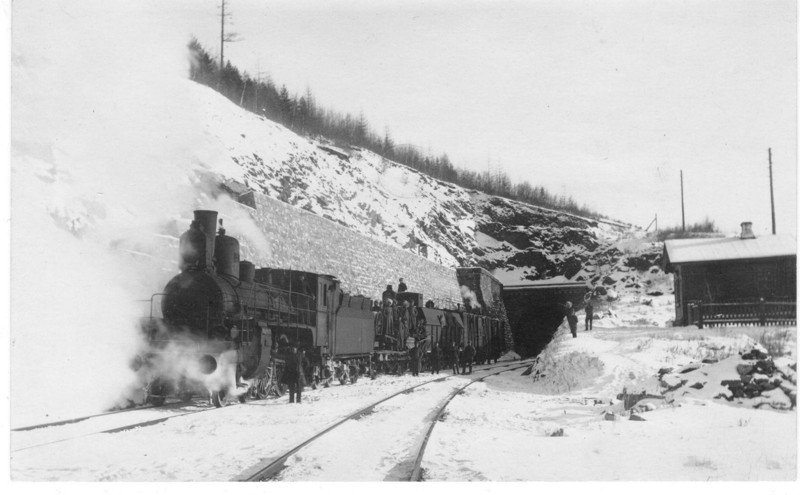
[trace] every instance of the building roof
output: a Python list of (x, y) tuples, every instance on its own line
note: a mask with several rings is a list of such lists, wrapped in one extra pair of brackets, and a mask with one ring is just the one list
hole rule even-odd
[(550, 279), (529, 281), (521, 281), (517, 283), (507, 284), (503, 286), (503, 291), (511, 291), (534, 290), (561, 288), (568, 288), (572, 289), (577, 288), (586, 288), (587, 286), (585, 282), (572, 282), (562, 276), (558, 276)]
[(749, 239), (743, 239), (736, 237), (669, 240), (665, 241), (665, 261), (667, 268), (674, 264), (691, 263), (711, 261), (746, 260), (779, 257), (796, 256), (797, 244), (795, 237), (789, 234), (762, 236)]

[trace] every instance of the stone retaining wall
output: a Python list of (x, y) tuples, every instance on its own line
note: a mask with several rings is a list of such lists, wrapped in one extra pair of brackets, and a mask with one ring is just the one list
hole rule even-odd
[(334, 275), (340, 280), (343, 290), (352, 294), (378, 298), (389, 283), (396, 291), (399, 277), (403, 277), (410, 291), (423, 293), (425, 300), (433, 300), (437, 307), (454, 307), (462, 302), (455, 269), (442, 266), (417, 255), (362, 235), (332, 221), (261, 194), (256, 194), (253, 217), (270, 244), (269, 254), (250, 260), (259, 266), (287, 268)]

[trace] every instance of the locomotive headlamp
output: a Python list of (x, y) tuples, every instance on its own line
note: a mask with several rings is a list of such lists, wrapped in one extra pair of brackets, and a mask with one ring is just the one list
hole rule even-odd
[(217, 366), (217, 360), (212, 356), (207, 354), (202, 356), (199, 360), (199, 364), (200, 372), (206, 375), (212, 374), (216, 370)]

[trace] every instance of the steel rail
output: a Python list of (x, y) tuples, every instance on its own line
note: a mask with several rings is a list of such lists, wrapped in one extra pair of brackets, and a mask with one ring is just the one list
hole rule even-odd
[(445, 410), (452, 400), (464, 390), (472, 384), (482, 381), (486, 378), (495, 375), (528, 367), (530, 363), (508, 369), (495, 372), (473, 379), (463, 386), (452, 392), (440, 407), (432, 421), (424, 437), (414, 463), (414, 467), (408, 481), (421, 481), (421, 464), (427, 444), (435, 426), (440, 420)]
[[(115, 433), (140, 427), (144, 427), (154, 425), (174, 418), (211, 411), (224, 409), (215, 407), (206, 407), (206, 408), (194, 411), (190, 411), (145, 421), (104, 430), (91, 432), (71, 437), (60, 439), (38, 444), (31, 445), (17, 449), (11, 450), (12, 453), (55, 444), (106, 433)], [(241, 404), (231, 404), (229, 407), (235, 406)]]
[(190, 401), (178, 401), (160, 405), (148, 405), (125, 409), (114, 410), (87, 416), (62, 420), (46, 423), (32, 425), (10, 429), (11, 432), (19, 432), (30, 431), (43, 428), (77, 423), (95, 418), (118, 414), (138, 411), (150, 409), (165, 408), (171, 407), (188, 402)]
[[(266, 463), (262, 462), (255, 465), (235, 477), (230, 481), (266, 481), (272, 478), (285, 468), (285, 462), (294, 454), (318, 439), (351, 419), (356, 419), (368, 413), (378, 405), (396, 397), (428, 384), (441, 381), (461, 375), (446, 375), (441, 377), (420, 383), (397, 392), (381, 399), (348, 415), (277, 457)], [(515, 361), (510, 364), (495, 365), (489, 368), (481, 368), (483, 370), (499, 367), (507, 368), (522, 361)], [(530, 361), (523, 365), (513, 369), (530, 366)], [(510, 370), (501, 370), (499, 373)]]

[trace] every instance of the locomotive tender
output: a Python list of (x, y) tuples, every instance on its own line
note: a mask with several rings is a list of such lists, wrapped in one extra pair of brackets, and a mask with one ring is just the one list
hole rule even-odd
[[(143, 325), (148, 337), (149, 348), (145, 360), (151, 372), (149, 401), (158, 404), (172, 393), (187, 399), (202, 389), (208, 390), (215, 405), (220, 406), (231, 389), (243, 383), (254, 384), (268, 376), (275, 380), (275, 363), (287, 347), (294, 346), (303, 350), (310, 365), (307, 372), (311, 384), (330, 380), (331, 362), (339, 363), (354, 382), (361, 372), (389, 371), (403, 372), (408, 363), (410, 348), (420, 357), (433, 345), (470, 344), (496, 356), (503, 348), (501, 320), (464, 310), (445, 310), (422, 307), (422, 293), (398, 293), (396, 304), (378, 303), (367, 297), (345, 294), (335, 276), (295, 270), (256, 268), (250, 261), (240, 261), (239, 241), (227, 234), (222, 226), (216, 231), (217, 211), (196, 210), (189, 229), (180, 238), (180, 273), (169, 281), (162, 292), (152, 295), (150, 316)], [(202, 378), (223, 371), (221, 367), (230, 368), (236, 379), (211, 381)], [(161, 317), (154, 316), (155, 305), (160, 301)], [(238, 390), (241, 401), (247, 395)]]

